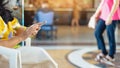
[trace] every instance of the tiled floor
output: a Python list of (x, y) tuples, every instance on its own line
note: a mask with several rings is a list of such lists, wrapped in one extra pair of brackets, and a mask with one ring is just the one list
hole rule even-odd
[[(56, 50), (57, 53), (57, 50), (64, 49), (69, 49), (73, 50), (78, 49), (89, 48), (96, 47), (97, 50), (96, 43), (96, 41), (94, 37), (94, 29), (91, 29), (86, 26), (73, 27), (69, 26), (58, 26), (57, 39), (49, 40), (51, 39), (45, 39), (47, 40), (43, 39), (43, 40), (32, 39), (32, 45), (35, 46), (39, 46), (45, 48), (47, 50), (54, 50), (53, 52)], [(117, 46), (118, 45), (120, 45), (120, 40), (119, 42), (120, 38), (120, 28), (117, 28), (116, 33)], [(106, 32), (104, 34), (104, 38), (106, 42), (107, 43), (108, 43)], [(89, 59), (89, 62), (94, 63), (92, 59), (93, 59), (93, 57), (90, 61)], [(71, 64), (73, 66), (76, 68), (77, 68), (77, 67)], [(88, 56), (87, 57), (87, 58), (91, 58)], [(86, 54), (88, 55), (90, 53)], [(58, 61), (61, 62), (63, 61)], [(70, 63), (69, 60), (68, 62)], [(66, 57), (65, 55), (64, 57)]]

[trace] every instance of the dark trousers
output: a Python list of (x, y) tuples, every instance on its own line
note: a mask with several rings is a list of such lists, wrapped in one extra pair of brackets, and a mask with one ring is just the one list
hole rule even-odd
[[(95, 32), (94, 31), (97, 42), (98, 47), (102, 52), (104, 55), (108, 55), (107, 54), (113, 58), (115, 53), (116, 53), (116, 47), (115, 34), (116, 25), (118, 21), (115, 20), (114, 22), (113, 20), (111, 24), (106, 26), (105, 23), (105, 21), (101, 19), (99, 19), (96, 25)], [(105, 28), (107, 33), (109, 44), (109, 49), (110, 47), (109, 52), (109, 54), (106, 49), (104, 40), (103, 35), (103, 34), (105, 30)]]

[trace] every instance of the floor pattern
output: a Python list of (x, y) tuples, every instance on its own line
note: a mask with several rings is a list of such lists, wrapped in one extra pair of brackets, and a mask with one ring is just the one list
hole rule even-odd
[(99, 63), (94, 60), (95, 56), (100, 52), (96, 50), (98, 49), (94, 48), (84, 48), (86, 49), (78, 50), (74, 51), (69, 54), (68, 57), (69, 61), (73, 64), (77, 66), (79, 68), (120, 68), (120, 57), (119, 59), (120, 54), (120, 50), (118, 49), (117, 48), (117, 53), (115, 57), (115, 59), (116, 59), (114, 63), (115, 65), (114, 66), (108, 65), (101, 63)]
[(47, 50), (47, 51), (51, 57), (55, 60), (56, 63), (58, 63), (58, 68), (76, 68), (76, 67), (68, 62), (67, 57), (68, 53), (69, 53), (73, 50), (69, 49), (60, 49), (56, 50)]
[(120, 67), (119, 63), (120, 65), (120, 61), (119, 57), (120, 53), (118, 52), (115, 57), (115, 59), (116, 59), (114, 63), (116, 65), (114, 66), (105, 64), (96, 62), (94, 59), (95, 57), (98, 53), (98, 51), (90, 51), (92, 52), (88, 52), (84, 54), (82, 55), (84, 56), (82, 56), (84, 60), (91, 64), (93, 64), (99, 67), (104, 68), (120, 68)]

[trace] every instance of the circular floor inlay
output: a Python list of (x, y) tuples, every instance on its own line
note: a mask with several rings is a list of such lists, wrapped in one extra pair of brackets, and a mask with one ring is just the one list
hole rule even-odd
[(84, 48), (86, 49), (78, 50), (72, 52), (68, 55), (68, 59), (70, 62), (78, 67), (87, 68), (100, 68), (97, 66), (89, 63), (85, 60), (84, 60), (82, 56), (84, 56), (82, 55), (88, 52), (96, 50), (96, 48)]
[(104, 65), (106, 64), (99, 63), (94, 60), (95, 56), (100, 52), (98, 52), (96, 47), (94, 48), (86, 48), (81, 50), (77, 50), (72, 52), (68, 55), (68, 60), (73, 64), (79, 67), (84, 68), (120, 68), (119, 66), (120, 62), (120, 56), (119, 58), (120, 54), (120, 50), (118, 49), (117, 48), (117, 53), (115, 57), (116, 61), (115, 62), (115, 67), (108, 65)]

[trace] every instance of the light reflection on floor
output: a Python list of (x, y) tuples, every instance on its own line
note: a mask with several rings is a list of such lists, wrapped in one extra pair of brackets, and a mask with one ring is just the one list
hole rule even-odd
[[(39, 45), (43, 44), (47, 45), (47, 44), (44, 43), (48, 43), (49, 46), (49, 42), (50, 44), (53, 43), (57, 43), (55, 44), (59, 43), (63, 43), (62, 46), (63, 45), (67, 43), (68, 45), (71, 44), (75, 44), (82, 45), (80, 44), (85, 45), (86, 44), (91, 45), (89, 44), (94, 45), (92, 44), (96, 45), (96, 41), (94, 37), (94, 29), (91, 29), (86, 26), (73, 27), (69, 26), (58, 26), (57, 39), (52, 39), (54, 40), (48, 39), (44, 39), (40, 38), (43, 40), (40, 40), (32, 39), (32, 43), (34, 46), (37, 42), (37, 45), (41, 44)], [(116, 36), (116, 40), (118, 44), (120, 44), (120, 40), (119, 42), (120, 38), (120, 29), (117, 29)], [(106, 31), (103, 35), (106, 42), (108, 42), (106, 33)], [(61, 44), (59, 44), (57, 45), (61, 45)]]

